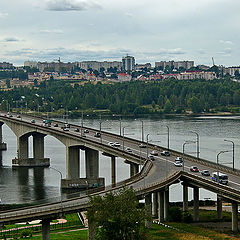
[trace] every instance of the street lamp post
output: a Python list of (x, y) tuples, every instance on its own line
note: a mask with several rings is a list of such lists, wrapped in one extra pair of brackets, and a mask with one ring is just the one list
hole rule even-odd
[(144, 132), (143, 121), (141, 121), (142, 125), (141, 124), (142, 128), (142, 142), (144, 142)]
[(61, 171), (59, 171), (59, 170), (55, 168), (50, 166), (49, 168), (53, 169), (54, 170), (60, 174), (60, 194), (61, 208), (63, 212), (62, 199), (62, 179), (63, 179)]
[(122, 124), (122, 120), (120, 116), (119, 122), (120, 120), (120, 125), (119, 134), (121, 137), (122, 133), (122, 126), (121, 128)]
[(167, 136), (168, 136), (167, 140), (167, 144), (168, 150), (169, 150), (170, 145), (169, 147), (170, 142), (169, 135), (169, 126), (165, 126), (167, 127)]
[(185, 145), (188, 144), (195, 143), (195, 141), (185, 141), (183, 144), (183, 153), (182, 158), (183, 162), (182, 167), (183, 165), (183, 172), (184, 170), (184, 163), (185, 165), (184, 157)]
[[(230, 151), (228, 150), (223, 150), (225, 151), (221, 151), (217, 154), (216, 163), (217, 161), (217, 166), (219, 166), (219, 155)], [(218, 175), (218, 183), (219, 181), (219, 169), (217, 173)]]
[(123, 152), (124, 150), (124, 142), (125, 138), (124, 140), (125, 132), (125, 127), (123, 127), (122, 129), (123, 139), (122, 137), (123, 141), (122, 143), (123, 147)]
[(233, 171), (235, 167), (234, 165), (235, 159), (235, 145), (233, 141), (224, 139), (224, 141), (229, 142), (231, 142), (233, 147), (232, 151), (233, 153), (233, 164), (232, 162), (233, 166)]
[(148, 159), (149, 149), (149, 145), (148, 147), (149, 139), (148, 138), (150, 134), (148, 134), (146, 135), (147, 143), (147, 157)]
[(198, 133), (194, 131), (189, 131), (191, 132), (195, 134), (196, 134), (196, 138), (197, 150), (197, 157), (199, 160), (199, 155), (200, 151), (199, 146), (199, 134)]

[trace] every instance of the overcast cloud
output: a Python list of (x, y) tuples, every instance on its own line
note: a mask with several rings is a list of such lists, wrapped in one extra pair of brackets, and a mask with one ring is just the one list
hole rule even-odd
[(240, 56), (239, 43), (240, 1), (235, 0), (138, 0), (22, 0), (1, 1), (0, 20), (0, 61), (7, 61), (22, 66), (25, 60), (46, 61), (52, 61), (61, 57), (62, 61), (105, 60), (114, 60), (121, 61), (121, 57), (127, 54), (135, 56), (137, 63), (153, 62), (164, 60), (194, 60), (196, 64), (204, 64), (211, 65), (213, 56), (216, 64), (228, 66), (240, 65), (239, 56)]

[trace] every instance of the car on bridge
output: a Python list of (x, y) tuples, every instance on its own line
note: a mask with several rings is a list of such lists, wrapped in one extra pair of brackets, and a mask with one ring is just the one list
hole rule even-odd
[(148, 158), (149, 160), (154, 161), (155, 159), (156, 158), (152, 155), (149, 155)]
[(133, 152), (131, 148), (130, 147), (126, 147), (125, 150), (130, 153), (132, 153)]
[(114, 146), (114, 143), (113, 142), (109, 142), (108, 145), (112, 147)]
[(210, 172), (207, 170), (202, 170), (201, 173), (203, 176), (210, 176)]
[(56, 123), (52, 126), (57, 127), (58, 127), (58, 124)]
[(94, 135), (94, 137), (100, 138), (101, 137), (101, 133), (100, 132), (96, 132)]
[(31, 123), (35, 123), (35, 119), (33, 119), (32, 118)]
[(199, 170), (197, 166), (191, 166), (190, 169), (190, 171), (195, 172), (199, 172)]
[(220, 172), (213, 172), (212, 175), (212, 180), (220, 183), (226, 185), (228, 184), (228, 175)]
[(90, 130), (86, 129), (85, 128), (84, 133), (89, 133), (89, 131)]
[(79, 132), (79, 128), (75, 128), (74, 130), (75, 132)]
[(139, 146), (139, 148), (146, 148), (146, 145), (143, 143), (142, 142)]
[(153, 150), (152, 152), (151, 150), (151, 155), (156, 156), (158, 156), (158, 151), (157, 150)]
[(116, 147), (120, 147), (121, 146), (119, 142), (114, 142), (114, 145), (112, 146)]
[(18, 113), (17, 118), (21, 118), (21, 117)]
[(161, 154), (163, 156), (170, 156), (170, 153), (167, 151), (162, 151)]
[(174, 164), (176, 167), (182, 167), (183, 165), (183, 163), (179, 161), (175, 161)]
[(178, 157), (175, 158), (175, 161), (178, 162), (183, 162), (183, 158), (178, 156)]

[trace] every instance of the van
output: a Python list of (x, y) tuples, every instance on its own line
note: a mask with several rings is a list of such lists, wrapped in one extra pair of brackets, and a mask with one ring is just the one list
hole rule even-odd
[(213, 172), (212, 175), (212, 180), (220, 183), (223, 184), (227, 185), (228, 183), (228, 175), (223, 173), (217, 172)]

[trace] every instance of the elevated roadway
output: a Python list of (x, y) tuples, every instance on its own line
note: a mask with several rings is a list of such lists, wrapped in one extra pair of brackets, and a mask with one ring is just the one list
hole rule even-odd
[[(173, 150), (169, 150), (171, 156), (162, 156), (160, 152), (167, 149), (162, 147), (121, 136), (110, 133), (104, 131), (100, 131), (102, 137), (96, 137), (95, 134), (98, 130), (71, 124), (68, 131), (63, 130), (64, 123), (57, 121), (52, 122), (51, 127), (45, 126), (41, 118), (34, 117), (35, 123), (32, 122), (33, 117), (24, 115), (20, 118), (15, 115), (10, 116), (5, 113), (0, 115), (0, 121), (7, 124), (15, 132), (20, 131), (19, 136), (34, 132), (46, 135), (51, 135), (63, 142), (67, 142), (71, 144), (96, 150), (113, 157), (120, 157), (125, 159), (131, 164), (143, 166), (139, 173), (135, 167), (135, 171), (131, 178), (120, 183), (113, 182), (111, 186), (102, 188), (97, 194), (104, 194), (108, 191), (114, 191), (124, 186), (130, 186), (134, 188), (139, 199), (145, 198), (146, 204), (151, 204), (153, 209), (153, 214), (157, 216), (161, 221), (167, 220), (168, 216), (169, 198), (169, 187), (173, 184), (181, 182), (183, 186), (183, 209), (187, 210), (188, 197), (186, 188), (190, 187), (194, 189), (194, 220), (198, 221), (199, 192), (199, 188), (203, 188), (217, 194), (218, 198), (218, 217), (221, 218), (222, 200), (232, 203), (232, 230), (237, 232), (238, 228), (237, 215), (238, 205), (240, 201), (240, 172), (207, 160), (201, 159), (188, 155), (184, 155), (184, 167), (176, 167), (174, 164), (176, 156), (182, 156), (182, 153)], [(41, 219), (46, 220), (55, 218), (60, 215), (83, 210), (88, 207), (88, 196), (84, 196), (42, 205), (29, 207), (0, 213), (0, 223), (5, 224), (35, 219)], [(209, 170), (210, 173), (219, 171), (228, 175), (229, 179), (228, 185), (224, 185), (211, 180), (211, 176), (203, 176), (199, 173), (190, 172), (190, 166), (196, 166), (201, 170)], [(154, 149), (158, 154), (153, 161), (149, 160), (148, 156)], [(117, 142), (121, 145), (117, 147), (111, 144)], [(141, 143), (145, 145), (145, 149), (140, 147)], [(75, 131), (78, 127), (79, 132)]]

